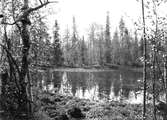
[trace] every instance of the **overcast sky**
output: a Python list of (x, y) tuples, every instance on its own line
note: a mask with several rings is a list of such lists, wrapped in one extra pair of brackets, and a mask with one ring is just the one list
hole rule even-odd
[[(59, 3), (54, 5), (55, 7), (56, 13), (52, 15), (51, 19), (57, 19), (60, 25), (61, 31), (61, 32), (68, 26), (71, 30), (72, 26), (72, 16), (75, 16), (76, 20), (76, 24), (78, 28), (78, 30), (81, 35), (85, 34), (89, 27), (91, 23), (95, 22), (99, 24), (105, 25), (107, 11), (109, 11), (111, 28), (111, 32), (113, 32), (116, 28), (117, 27), (121, 17), (123, 16), (125, 21), (126, 26), (132, 29), (133, 29), (133, 22), (135, 22), (140, 16), (141, 18), (141, 3), (136, 1), (137, 0), (59, 0)], [(51, 21), (50, 24), (52, 24)]]

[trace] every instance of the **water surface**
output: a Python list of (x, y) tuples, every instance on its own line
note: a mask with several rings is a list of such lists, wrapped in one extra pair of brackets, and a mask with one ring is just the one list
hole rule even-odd
[(45, 70), (47, 71), (42, 71), (38, 73), (38, 77), (37, 78), (38, 80), (37, 84), (40, 88), (53, 92), (57, 91), (58, 92), (62, 94), (76, 96), (76, 97), (88, 99), (93, 100), (113, 100), (126, 102), (131, 103), (142, 103), (143, 98), (142, 97), (142, 93), (139, 86), (142, 78), (142, 73), (129, 70), (123, 70), (103, 71), (87, 71), (89, 72), (84, 71), (80, 72), (74, 71), (62, 71)]

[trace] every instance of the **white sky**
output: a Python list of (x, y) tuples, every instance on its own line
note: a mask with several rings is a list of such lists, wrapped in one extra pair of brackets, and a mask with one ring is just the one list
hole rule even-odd
[(55, 13), (51, 15), (49, 19), (55, 19), (51, 21), (53, 22), (49, 22), (53, 27), (54, 20), (57, 19), (60, 25), (61, 34), (67, 26), (71, 29), (72, 27), (72, 16), (75, 16), (76, 20), (76, 24), (80, 35), (86, 34), (90, 24), (94, 22), (95, 22), (98, 24), (106, 25), (105, 24), (107, 11), (109, 11), (111, 28), (111, 32), (114, 32), (119, 22), (121, 17), (123, 16), (125, 21), (125, 25), (130, 28), (133, 29), (133, 27), (132, 23), (136, 21), (137, 21), (138, 18), (141, 17), (141, 3), (136, 1), (137, 0), (59, 0), (59, 3), (54, 5), (56, 11)]

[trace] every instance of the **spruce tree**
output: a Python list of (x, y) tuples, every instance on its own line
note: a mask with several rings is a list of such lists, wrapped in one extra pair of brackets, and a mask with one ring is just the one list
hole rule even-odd
[(56, 19), (54, 29), (55, 29), (53, 33), (54, 34), (53, 39), (54, 37), (52, 45), (53, 49), (53, 58), (52, 61), (53, 59), (52, 64), (56, 66), (61, 66), (63, 64), (63, 60), (61, 46), (59, 34), (59, 27), (57, 21)]
[(120, 46), (119, 37), (117, 29), (116, 29), (113, 36), (112, 43), (112, 63), (115, 64), (120, 64)]
[(87, 62), (86, 61), (86, 56), (87, 48), (85, 42), (84, 35), (81, 41), (81, 49), (80, 47), (81, 51), (81, 61), (83, 67)]
[(79, 57), (80, 59), (78, 48), (79, 48), (78, 44), (79, 38), (78, 40), (78, 35), (76, 25), (75, 17), (73, 15), (73, 25), (72, 29), (73, 31), (71, 39), (72, 43), (71, 56), (72, 60), (71, 64), (72, 62), (71, 66), (74, 67), (78, 66), (79, 64)]
[(110, 29), (110, 24), (109, 19), (110, 21), (109, 16), (109, 12), (107, 12), (106, 24), (105, 37), (105, 42), (106, 52), (105, 53), (106, 63), (111, 63), (111, 42)]

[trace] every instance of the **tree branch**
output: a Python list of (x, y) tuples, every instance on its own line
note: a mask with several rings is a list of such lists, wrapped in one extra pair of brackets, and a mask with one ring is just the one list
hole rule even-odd
[(0, 24), (13, 25), (17, 23), (17, 22), (21, 21), (25, 18), (29, 16), (30, 13), (39, 9), (51, 3), (58, 3), (58, 1), (52, 1), (50, 2), (47, 0), (48, 1), (38, 6), (33, 8), (29, 8), (24, 11), (22, 15), (17, 18), (19, 19), (17, 19), (12, 23), (4, 22), (4, 21)]
[(47, 1), (47, 2), (40, 5), (34, 8), (30, 8), (30, 12), (36, 11), (37, 10), (51, 3), (58, 3), (58, 1), (53, 1), (51, 2)]
[(19, 32), (21, 33), (21, 26), (20, 28), (19, 24), (16, 23), (15, 10), (14, 4), (14, 0), (12, 0), (12, 12), (13, 16), (12, 14), (13, 18), (14, 22), (15, 22), (17, 27), (18, 27)]
[(20, 75), (20, 72), (19, 67), (14, 59), (11, 54), (8, 50), (4, 45), (0, 44), (0, 46), (4, 48), (4, 49), (10, 57), (12, 61), (15, 65), (18, 72)]
[(38, 1), (42, 4), (41, 5), (43, 4), (41, 0)]
[(9, 25), (13, 25), (17, 22), (19, 21), (16, 21), (12, 23), (10, 23), (2, 21), (1, 24)]

